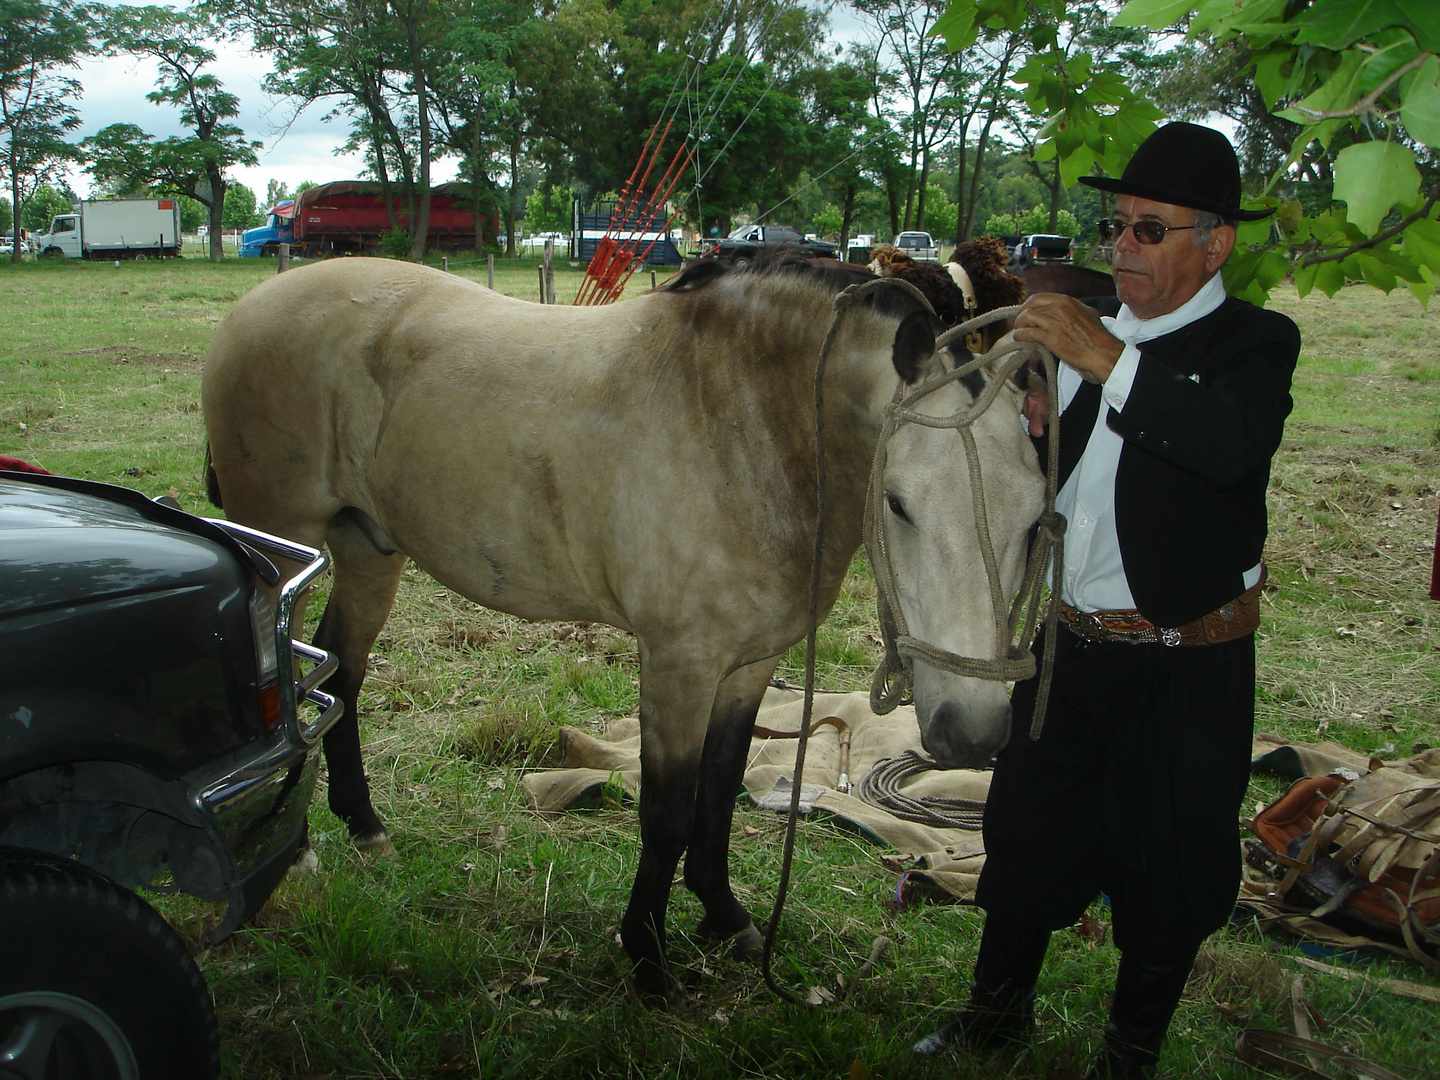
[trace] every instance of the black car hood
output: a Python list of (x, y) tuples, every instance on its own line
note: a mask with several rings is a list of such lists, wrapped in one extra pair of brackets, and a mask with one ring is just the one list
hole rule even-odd
[(84, 482), (0, 472), (0, 616), (165, 589), (181, 588), (213, 579), (219, 563), (227, 560), (226, 548), (239, 548), (222, 531), (199, 518), (152, 503), (137, 491)]

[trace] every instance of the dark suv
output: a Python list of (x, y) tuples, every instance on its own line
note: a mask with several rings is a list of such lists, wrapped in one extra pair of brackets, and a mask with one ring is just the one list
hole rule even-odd
[(130, 490), (72, 479), (0, 471), (0, 1076), (22, 1080), (189, 1080), (219, 1073), (218, 1040), (210, 994), (189, 951), (174, 930), (134, 890), (179, 891), (228, 905), (210, 940), (220, 942), (256, 911), (286, 872), (304, 838), (306, 811), (318, 773), (318, 740), (341, 713), (334, 699), (316, 689), (336, 666), (330, 655), (290, 639), (297, 602), (327, 564), (322, 553), (254, 530), (195, 517)]

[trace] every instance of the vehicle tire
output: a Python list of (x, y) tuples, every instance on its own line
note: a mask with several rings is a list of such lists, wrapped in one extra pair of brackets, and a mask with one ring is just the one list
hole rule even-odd
[(0, 1069), (0, 1075), (19, 1080), (211, 1080), (219, 1074), (218, 1035), (211, 997), (198, 967), (176, 932), (141, 898), (77, 863), (32, 852), (0, 848)]
[(42, 258), (53, 261), (63, 261), (65, 257), (62, 249), (55, 247), (48, 247), (42, 253)]
[(746, 267), (750, 265), (752, 261), (752, 257), (749, 253), (735, 255), (731, 261), (732, 265), (737, 269)]

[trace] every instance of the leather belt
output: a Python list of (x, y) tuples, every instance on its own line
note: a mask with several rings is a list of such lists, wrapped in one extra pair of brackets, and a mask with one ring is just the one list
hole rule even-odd
[(1196, 620), (1174, 628), (1158, 627), (1134, 609), (1081, 611), (1062, 603), (1059, 607), (1060, 617), (1069, 631), (1086, 642), (1138, 644), (1158, 644), (1169, 647), (1187, 647), (1223, 643), (1252, 633), (1259, 624), (1259, 597), (1267, 576), (1266, 569), (1262, 564), (1260, 578), (1255, 585), (1230, 602)]

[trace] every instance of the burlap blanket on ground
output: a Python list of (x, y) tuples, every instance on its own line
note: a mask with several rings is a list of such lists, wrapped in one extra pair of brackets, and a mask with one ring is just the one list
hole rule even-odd
[[(813, 733), (808, 743), (801, 802), (810, 814), (820, 810), (849, 823), (893, 850), (886, 862), (914, 874), (952, 898), (971, 898), (984, 856), (981, 832), (932, 826), (902, 819), (839, 789), (840, 740), (837, 728), (826, 724)], [(614, 720), (601, 738), (567, 727), (562, 729), (562, 763), (557, 769), (528, 774), (523, 781), (533, 806), (544, 811), (596, 805), (603, 787), (614, 777), (631, 797), (638, 795), (640, 776), (638, 719)], [(901, 707), (883, 717), (870, 711), (868, 693), (816, 693), (812, 720), (835, 715), (850, 728), (849, 776), (855, 790), (876, 761), (894, 758), (921, 747), (914, 707)], [(743, 781), (746, 795), (758, 805), (788, 813), (797, 740), (790, 738), (755, 738), (752, 742)], [(931, 770), (904, 780), (901, 789), (909, 797), (984, 800), (990, 779), (989, 771)], [(763, 701), (756, 727), (788, 732), (798, 732), (803, 710), (803, 692), (792, 688), (770, 688)]]
[[(985, 855), (982, 832), (940, 827), (902, 819), (857, 797), (861, 781), (876, 762), (896, 758), (921, 747), (914, 707), (903, 706), (883, 717), (870, 711), (868, 693), (816, 693), (813, 720), (836, 716), (851, 730), (849, 777), (854, 788), (850, 794), (839, 791), (840, 737), (835, 726), (820, 726), (809, 739), (801, 804), (810, 815), (819, 810), (853, 826), (892, 851), (885, 856), (886, 863), (941, 896), (971, 899)], [(526, 775), (522, 781), (534, 809), (550, 811), (599, 806), (605, 786), (615, 781), (631, 799), (638, 796), (640, 783), (638, 718), (614, 720), (600, 738), (568, 726), (561, 730), (562, 761), (559, 767)], [(745, 793), (756, 805), (784, 813), (789, 810), (796, 743), (794, 738), (757, 738), (752, 741), (743, 782)], [(1321, 775), (1341, 766), (1364, 772), (1367, 759), (1335, 743), (1300, 745), (1262, 734), (1255, 737), (1253, 752), (1256, 766), (1294, 775)], [(900, 790), (912, 798), (985, 800), (990, 778), (989, 771), (933, 770), (906, 778)], [(800, 728), (804, 693), (796, 688), (770, 688), (763, 700), (756, 727), (792, 733)]]

